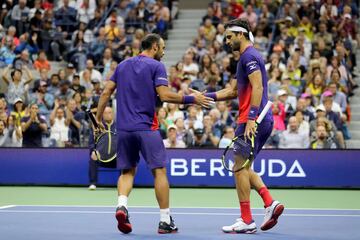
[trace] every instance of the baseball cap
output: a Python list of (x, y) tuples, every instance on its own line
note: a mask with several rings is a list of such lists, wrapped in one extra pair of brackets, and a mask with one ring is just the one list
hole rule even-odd
[(321, 111), (325, 112), (326, 111), (324, 106), (322, 105), (320, 105), (316, 107), (316, 113), (317, 111)]
[(167, 129), (168, 132), (170, 129), (173, 129), (177, 130), (177, 128), (175, 124), (170, 124)]
[(347, 14), (344, 14), (344, 18), (352, 19), (350, 18), (352, 18), (350, 14), (349, 13), (345, 13)]
[(80, 74), (78, 73), (74, 73), (73, 77), (80, 77)]
[(301, 98), (303, 99), (307, 98), (311, 98), (311, 95), (307, 93), (303, 93), (302, 95), (301, 93)]
[(23, 104), (23, 100), (20, 98), (16, 98), (14, 102), (15, 105), (17, 102), (22, 102)]
[(280, 96), (284, 95), (288, 95), (287, 91), (283, 89), (279, 89), (277, 92), (277, 95)]
[(96, 83), (100, 83), (100, 80), (97, 78), (93, 78), (92, 80), (91, 78), (91, 83), (95, 84)]
[(198, 128), (194, 130), (194, 134), (196, 135), (200, 135), (204, 133), (204, 129), (202, 128)]
[(47, 82), (45, 81), (40, 81), (39, 85), (42, 86), (47, 86)]
[(70, 63), (68, 63), (67, 66), (67, 68), (74, 68), (74, 64)]
[(285, 20), (293, 22), (293, 18), (291, 16), (287, 16), (285, 19)]
[(333, 95), (334, 94), (330, 91), (329, 90), (325, 91), (322, 95), (324, 97), (332, 97)]

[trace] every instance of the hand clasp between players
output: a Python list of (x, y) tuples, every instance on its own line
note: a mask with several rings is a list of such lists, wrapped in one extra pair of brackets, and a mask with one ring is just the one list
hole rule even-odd
[(202, 106), (202, 107), (209, 108), (215, 104), (214, 100), (211, 98), (204, 95), (206, 92), (206, 90), (202, 92), (200, 92), (196, 90), (190, 88), (190, 90), (192, 93), (190, 95), (195, 97), (195, 103)]

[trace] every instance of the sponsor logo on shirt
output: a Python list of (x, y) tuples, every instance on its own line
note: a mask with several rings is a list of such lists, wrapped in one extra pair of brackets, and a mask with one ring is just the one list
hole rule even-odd
[(251, 65), (250, 67), (249, 65), (249, 70), (251, 70), (256, 69), (256, 65)]
[(255, 61), (251, 61), (247, 63), (246, 66), (253, 65), (251, 64), (255, 65), (258, 63)]

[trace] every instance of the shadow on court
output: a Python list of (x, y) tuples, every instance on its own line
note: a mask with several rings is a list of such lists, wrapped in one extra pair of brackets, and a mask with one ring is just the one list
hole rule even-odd
[(129, 208), (131, 222), (133, 226), (133, 233), (125, 235), (118, 232), (114, 215), (115, 207), (52, 206), (11, 206), (0, 209), (0, 233), (1, 239), (19, 240), (24, 239), (30, 240), (49, 239), (57, 240), (120, 239), (209, 239), (259, 239), (297, 240), (310, 239), (314, 240), (321, 239), (360, 239), (360, 233), (357, 229), (360, 225), (360, 210), (322, 210), (286, 209), (278, 225), (273, 229), (267, 232), (263, 232), (259, 229), (263, 216), (263, 209), (254, 209), (253, 214), (258, 227), (258, 232), (252, 235), (226, 234), (221, 232), (221, 226), (225, 224), (232, 224), (239, 215), (239, 209), (221, 208), (172, 208), (172, 214), (179, 229), (179, 233), (167, 235), (157, 235), (159, 217), (158, 208), (136, 207)]

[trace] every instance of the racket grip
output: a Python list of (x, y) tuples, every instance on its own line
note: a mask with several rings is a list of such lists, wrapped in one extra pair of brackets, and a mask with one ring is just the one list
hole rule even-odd
[(271, 107), (273, 103), (270, 101), (269, 100), (260, 114), (256, 121), (257, 124), (260, 124), (267, 113)]
[(86, 112), (88, 115), (91, 121), (94, 126), (94, 127), (98, 129), (99, 127), (99, 126), (92, 112), (90, 111), (92, 110), (86, 110)]

